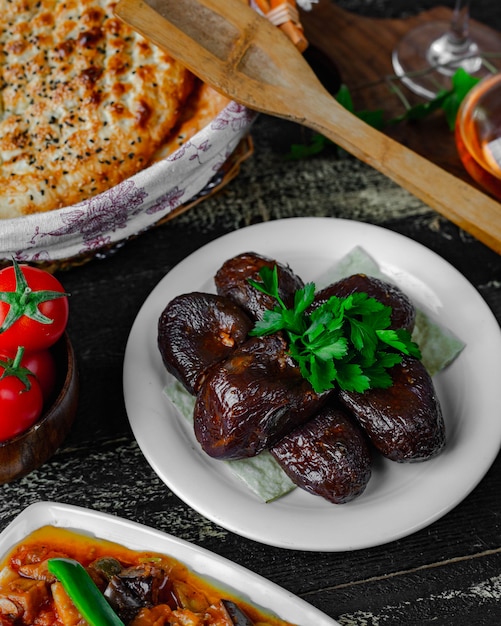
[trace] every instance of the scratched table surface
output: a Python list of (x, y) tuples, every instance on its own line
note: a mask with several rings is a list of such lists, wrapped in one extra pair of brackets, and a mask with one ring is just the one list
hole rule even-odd
[[(162, 226), (141, 235), (107, 257), (59, 273), (72, 298), (69, 331), (76, 351), (81, 380), (81, 395), (76, 420), (68, 437), (52, 458), (28, 476), (0, 487), (0, 528), (4, 528), (25, 506), (44, 499), (79, 505), (124, 517), (175, 535), (227, 557), (293, 592), (345, 626), (501, 624), (501, 460), (499, 456), (477, 488), (449, 513), (420, 532), (381, 546), (346, 552), (313, 552), (276, 548), (241, 537), (205, 519), (172, 493), (150, 468), (132, 434), (123, 400), (122, 371), (125, 347), (132, 324), (145, 299), (161, 278), (182, 259), (217, 237), (254, 223), (295, 216), (317, 216), (342, 218), (375, 224), (418, 241), (453, 265), (475, 286), (497, 318), (501, 320), (501, 258), (373, 169), (331, 148), (312, 158), (293, 162), (285, 158), (291, 144), (304, 136), (303, 130), (284, 122), (261, 115), (253, 127), (254, 155), (242, 165), (240, 173), (224, 190)], [(339, 0), (344, 9), (368, 16), (401, 17), (434, 7), (432, 0), (410, 3), (405, 0)], [(501, 10), (498, 0), (476, 0), (473, 9), (474, 16), (501, 31)]]

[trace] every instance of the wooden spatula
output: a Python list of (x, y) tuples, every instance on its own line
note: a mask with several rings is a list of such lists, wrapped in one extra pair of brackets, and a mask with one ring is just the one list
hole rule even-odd
[(120, 0), (115, 11), (118, 17), (177, 59), (201, 79), (232, 99), (254, 110), (284, 118), (306, 126), (322, 134), (361, 160), (371, 165), (496, 251), (501, 254), (501, 204), (361, 121), (337, 103), (322, 86), (306, 62), (288, 38), (278, 29), (240, 0)]

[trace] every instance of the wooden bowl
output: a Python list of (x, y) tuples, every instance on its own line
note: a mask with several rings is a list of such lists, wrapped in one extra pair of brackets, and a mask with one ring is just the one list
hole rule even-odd
[(78, 374), (74, 350), (66, 332), (53, 348), (58, 374), (57, 388), (59, 392), (49, 409), (29, 429), (10, 439), (0, 443), (0, 484), (4, 484), (27, 474), (40, 466), (53, 455), (68, 433), (75, 417), (78, 400)]

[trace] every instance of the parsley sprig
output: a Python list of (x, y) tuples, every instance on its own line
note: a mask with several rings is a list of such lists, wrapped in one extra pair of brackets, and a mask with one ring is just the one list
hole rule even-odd
[(403, 354), (421, 358), (419, 348), (411, 339), (410, 333), (403, 329), (394, 330), (389, 328), (391, 320), (391, 308), (362, 292), (343, 297), (332, 296), (329, 300), (313, 310), (309, 310), (315, 296), (315, 283), (309, 283), (295, 292), (293, 309), (287, 308), (279, 294), (277, 266), (272, 269), (265, 266), (260, 271), (261, 282), (249, 279), (249, 283), (258, 290), (276, 299), (277, 304), (273, 309), (267, 310), (251, 331), (252, 336), (268, 335), (281, 331), (287, 335), (290, 354), (298, 365), (303, 377), (307, 379), (318, 394), (336, 387), (348, 391), (363, 392), (371, 388), (387, 388), (393, 383), (388, 370), (401, 361)]

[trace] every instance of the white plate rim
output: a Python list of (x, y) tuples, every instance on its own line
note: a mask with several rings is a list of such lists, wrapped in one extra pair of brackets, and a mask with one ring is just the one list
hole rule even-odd
[(216, 582), (219, 587), (233, 591), (238, 596), (294, 624), (305, 626), (316, 623), (320, 626), (339, 626), (337, 622), (316, 608), (285, 589), (248, 569), (206, 549), (150, 527), (117, 516), (78, 506), (49, 501), (40, 501), (27, 506), (0, 534), (0, 558), (3, 559), (10, 550), (30, 533), (46, 525), (65, 528), (118, 543), (132, 549), (153, 551), (173, 557), (210, 582)]
[[(220, 237), (191, 254), (166, 274), (146, 299), (135, 320), (126, 347), (124, 363), (124, 398), (131, 428), (146, 459), (165, 484), (191, 507), (220, 526), (253, 540), (283, 548), (324, 551), (344, 551), (371, 547), (404, 537), (427, 526), (449, 512), (475, 488), (490, 467), (498, 452), (501, 439), (501, 421), (496, 419), (496, 407), (500, 402), (499, 379), (501, 372), (501, 334), (497, 320), (478, 292), (460, 272), (438, 255), (415, 241), (382, 227), (346, 219), (310, 217), (282, 219), (250, 226)], [(298, 490), (272, 503), (264, 504), (225, 472), (221, 465), (201, 452), (194, 438), (180, 418), (168, 421), (165, 414), (173, 409), (162, 391), (167, 378), (156, 345), (156, 324), (162, 309), (175, 294), (195, 290), (211, 290), (210, 279), (223, 262), (232, 255), (253, 250), (289, 264), (306, 280), (314, 280), (315, 276), (300, 272), (303, 265), (311, 274), (313, 261), (320, 275), (319, 261), (335, 263), (357, 245), (362, 246), (399, 285), (432, 315), (436, 316), (465, 341), (466, 347), (455, 363), (437, 377), (436, 384), (448, 403), (460, 410), (457, 421), (452, 421), (453, 440), (439, 457), (425, 463), (400, 466), (396, 485), (391, 482), (395, 476), (396, 464), (384, 461), (380, 468), (388, 483), (376, 494), (372, 493), (373, 476), (365, 493), (354, 501), (343, 505), (332, 505)], [(479, 407), (474, 416), (466, 419), (465, 403)], [(380, 501), (391, 486), (393, 497)], [(475, 320), (475, 336), (472, 329), (471, 319)]]

